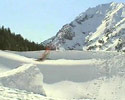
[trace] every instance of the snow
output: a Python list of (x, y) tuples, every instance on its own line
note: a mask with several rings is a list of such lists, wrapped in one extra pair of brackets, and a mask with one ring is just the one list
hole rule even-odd
[[(48, 85), (44, 86), (47, 88), (44, 88), (49, 90), (45, 92), (49, 95), (47, 96), (56, 97), (57, 97), (58, 94), (58, 97), (62, 98), (64, 97), (69, 99), (74, 98), (88, 98), (96, 100), (124, 100), (125, 96), (124, 94), (125, 90), (125, 86), (124, 88), (125, 83), (125, 79), (124, 79), (125, 77), (117, 76), (113, 77), (111, 77), (107, 79), (107, 78), (104, 77), (97, 80), (89, 81), (91, 82), (81, 83), (75, 83), (66, 81), (64, 82), (56, 83), (52, 85)], [(53, 94), (54, 89), (55, 91)], [(56, 87), (56, 91), (55, 89)]]
[[(120, 3), (112, 2), (111, 3), (99, 5), (95, 7), (87, 9), (86, 11), (82, 13), (78, 16), (70, 23), (63, 26), (55, 36), (43, 42), (45, 44), (55, 47), (55, 49), (59, 49), (62, 48), (68, 50), (87, 50), (89, 47), (94, 46), (96, 47), (91, 50), (95, 50), (97, 51), (99, 50), (118, 51), (114, 48), (119, 44), (113, 45), (113, 42), (114, 38), (118, 39), (122, 38), (125, 33), (123, 30), (125, 27), (125, 23), (124, 19), (125, 13), (125, 5), (124, 3)], [(99, 39), (100, 40), (104, 40), (104, 43), (100, 44), (102, 45), (98, 44)], [(71, 40), (66, 38), (70, 36)], [(121, 49), (122, 52), (122, 48), (124, 48), (123, 46)], [(105, 45), (106, 43), (106, 47)]]
[(52, 51), (49, 56), (50, 60), (46, 60), (42, 62), (38, 62), (33, 59), (39, 58), (39, 56), (45, 51), (24, 52), (4, 51), (0, 51), (0, 69), (2, 70), (0, 76), (0, 99), (3, 100), (12, 100), (9, 98), (13, 98), (13, 100), (19, 99), (22, 100), (42, 100), (47, 100), (51, 99), (56, 100), (107, 100), (124, 100), (125, 96), (124, 94), (125, 90), (125, 54), (116, 52), (108, 52), (98, 51), (100, 52), (92, 51), (77, 51), (73, 50), (75, 51)]
[[(32, 51), (24, 52), (8, 51), (4, 51), (0, 50), (0, 100), (124, 100), (125, 98), (125, 56), (124, 52), (115, 52), (118, 51), (124, 51), (125, 49), (125, 3), (117, 3), (113, 2), (108, 4), (103, 4), (89, 9), (82, 13), (73, 21), (69, 24), (64, 25), (62, 29), (57, 33), (57, 35), (44, 42), (44, 45), (49, 44), (57, 49), (56, 51), (51, 51), (49, 55), (45, 61), (38, 62), (36, 59), (40, 58), (44, 51)], [(85, 51), (90, 47), (95, 47), (91, 49), (96, 51)], [(116, 49), (119, 44), (123, 44), (120, 48)], [(85, 50), (83, 51), (76, 51), (78, 50)], [(71, 51), (68, 49), (73, 49)], [(101, 40), (101, 42), (98, 41)]]
[(52, 98), (54, 99), (47, 97), (37, 94), (32, 93), (34, 92), (28, 92), (24, 90), (14, 89), (6, 87), (4, 87), (0, 85), (0, 100), (59, 100), (61, 99), (56, 99)]
[(34, 66), (31, 64), (24, 64), (26, 65), (21, 66), (18, 68), (14, 69), (10, 71), (4, 72), (6, 73), (1, 73), (0, 76), (0, 81), (1, 85), (2, 85), (6, 87), (14, 88), (16, 89), (25, 90), (29, 92), (33, 92), (39, 94), (45, 95), (45, 93), (43, 87), (43, 77), (41, 73), (38, 68)]

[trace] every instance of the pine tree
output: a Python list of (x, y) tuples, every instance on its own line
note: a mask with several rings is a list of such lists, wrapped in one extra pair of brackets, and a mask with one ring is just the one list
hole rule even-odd
[(45, 49), (43, 45), (38, 44), (34, 42), (28, 41), (30, 40), (25, 39), (19, 34), (15, 35), (17, 34), (11, 32), (10, 28), (4, 28), (4, 27), (3, 25), (0, 29), (0, 49), (3, 50), (7, 50), (22, 51), (28, 51), (41, 50)]

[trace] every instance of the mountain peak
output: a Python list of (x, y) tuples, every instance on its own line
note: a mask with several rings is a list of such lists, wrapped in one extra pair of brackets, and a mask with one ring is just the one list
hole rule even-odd
[(120, 3), (112, 2), (108, 4), (104, 4), (97, 6), (96, 7), (87, 9), (86, 11), (82, 13), (77, 17), (70, 23), (63, 26), (52, 40), (49, 39), (46, 43), (54, 47), (57, 49), (63, 48), (67, 50), (75, 50), (73, 49), (79, 50), (83, 50), (81, 49), (88, 50), (121, 50), (124, 48), (125, 42), (124, 44), (125, 36), (125, 5), (124, 3)]
[(113, 1), (113, 2), (110, 3), (110, 5), (115, 5), (119, 3)]

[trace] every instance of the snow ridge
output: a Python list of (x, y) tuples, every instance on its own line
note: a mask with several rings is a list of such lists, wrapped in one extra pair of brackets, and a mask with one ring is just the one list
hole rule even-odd
[(18, 68), (5, 72), (0, 74), (0, 84), (6, 87), (14, 88), (16, 89), (25, 90), (29, 92), (32, 92), (43, 95), (45, 96), (45, 92), (43, 88), (42, 81), (43, 83), (43, 78), (42, 74), (38, 68), (32, 64), (25, 64), (23, 65)]

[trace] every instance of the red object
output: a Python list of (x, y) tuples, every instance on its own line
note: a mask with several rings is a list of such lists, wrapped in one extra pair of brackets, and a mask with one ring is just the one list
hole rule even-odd
[(50, 50), (50, 47), (46, 47), (46, 50)]

